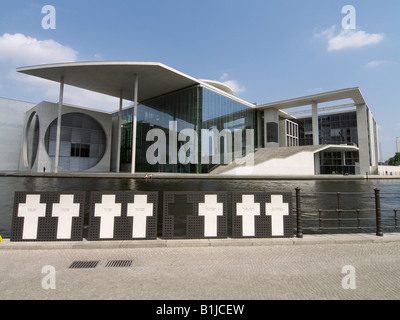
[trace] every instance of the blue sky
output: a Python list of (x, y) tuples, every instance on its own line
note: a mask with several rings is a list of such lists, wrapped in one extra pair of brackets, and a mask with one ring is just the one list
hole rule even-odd
[[(400, 2), (396, 0), (370, 1), (342, 0), (211, 0), (148, 0), (144, 1), (120, 0), (109, 1), (77, 0), (0, 0), (0, 97), (36, 102), (43, 100), (58, 101), (58, 86), (53, 83), (23, 76), (15, 72), (16, 67), (53, 62), (114, 60), (159, 61), (194, 77), (228, 82), (236, 91), (236, 95), (250, 102), (266, 103), (318, 93), (352, 87), (360, 88), (378, 123), (383, 160), (391, 157), (395, 151), (395, 137), (400, 136)], [(73, 88), (66, 88), (65, 102), (111, 111), (118, 108), (118, 101)], [(356, 10), (356, 30), (346, 30), (342, 29), (342, 7), (351, 4)], [(52, 5), (56, 10), (56, 29), (42, 29), (42, 20), (45, 16), (41, 9), (46, 5)]]

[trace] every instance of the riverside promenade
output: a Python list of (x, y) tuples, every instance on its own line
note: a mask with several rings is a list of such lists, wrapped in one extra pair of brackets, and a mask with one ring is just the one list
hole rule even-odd
[[(0, 299), (57, 299), (77, 300), (96, 299), (160, 300), (160, 307), (167, 300), (319, 300), (341, 300), (400, 299), (400, 233), (388, 233), (381, 237), (371, 234), (325, 235), (305, 235), (304, 238), (183, 240), (115, 241), (90, 242), (85, 240), (81, 242), (59, 242), (45, 243), (11, 242), (7, 239), (0, 243)], [(95, 268), (69, 268), (75, 261), (94, 261), (98, 263)], [(117, 260), (131, 260), (130, 266), (107, 267), (107, 262)], [(355, 289), (343, 287), (343, 282), (353, 284)], [(348, 266), (353, 267), (353, 273), (349, 272)]]

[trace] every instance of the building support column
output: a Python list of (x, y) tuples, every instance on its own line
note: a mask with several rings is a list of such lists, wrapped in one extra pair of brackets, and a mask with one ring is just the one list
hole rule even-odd
[(60, 146), (61, 127), (62, 121), (61, 123), (62, 113), (63, 100), (64, 90), (64, 78), (65, 77), (61, 76), (60, 83), (59, 99), (58, 114), (57, 122), (56, 143), (55, 157), (54, 172), (58, 173), (59, 162)]
[(318, 104), (315, 102), (313, 102), (312, 105), (312, 123), (313, 141), (313, 145), (316, 146), (320, 144), (319, 141), (319, 134), (318, 115)]
[(262, 148), (263, 146), (263, 133), (263, 121), (261, 111), (256, 111), (257, 119), (257, 146), (258, 148)]
[(357, 126), (358, 138), (359, 156), (360, 174), (364, 175), (365, 174), (370, 174), (370, 154), (369, 150), (370, 146), (369, 140), (368, 119), (368, 108), (366, 104), (357, 105)]
[(137, 118), (138, 98), (138, 87), (139, 77), (136, 73), (135, 75), (134, 94), (134, 109), (133, 122), (132, 143), (132, 152), (131, 173), (134, 174), (135, 172), (136, 145), (137, 127)]
[(121, 133), (122, 119), (122, 115), (123, 95), (123, 91), (121, 88), (120, 93), (119, 114), (118, 115), (118, 134), (117, 153), (117, 166), (116, 170), (118, 174), (120, 171), (120, 166), (121, 142)]
[(320, 175), (321, 171), (320, 158), (320, 153), (318, 152), (317, 151), (314, 155), (314, 171), (315, 175)]

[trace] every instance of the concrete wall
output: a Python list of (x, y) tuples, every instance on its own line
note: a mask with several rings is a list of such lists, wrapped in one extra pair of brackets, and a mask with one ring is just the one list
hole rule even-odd
[(307, 152), (303, 151), (305, 152), (300, 152), (286, 158), (281, 158), (271, 159), (257, 164), (253, 167), (241, 167), (230, 170), (221, 174), (231, 175), (240, 174), (265, 175), (269, 175), (273, 176), (278, 175), (283, 176), (288, 175), (292, 176), (311, 175), (315, 175), (314, 160), (314, 152)]
[(32, 108), (36, 104), (27, 102), (4, 98), (0, 98), (0, 108), (1, 112), (0, 123), (0, 171), (9, 171), (18, 170), (19, 164), (19, 159), (22, 142), (22, 135), (24, 124), (24, 116), (26, 111)]
[(378, 166), (378, 173), (376, 174), (383, 176), (400, 176), (400, 166)]

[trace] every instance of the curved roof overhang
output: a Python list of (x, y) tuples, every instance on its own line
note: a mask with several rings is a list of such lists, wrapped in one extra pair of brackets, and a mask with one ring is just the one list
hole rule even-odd
[(201, 81), (219, 89), (231, 95), (234, 95), (234, 93), (233, 89), (229, 86), (225, 84), (218, 81), (205, 79), (201, 79)]
[(50, 64), (18, 68), (18, 72), (60, 83), (63, 76), (65, 84), (84, 89), (120, 98), (122, 89), (122, 98), (127, 100), (134, 101), (134, 93), (135, 75), (138, 75), (139, 79), (138, 101), (143, 101), (201, 83), (198, 79), (194, 78), (158, 62), (110, 61), (112, 62), (81, 62)]

